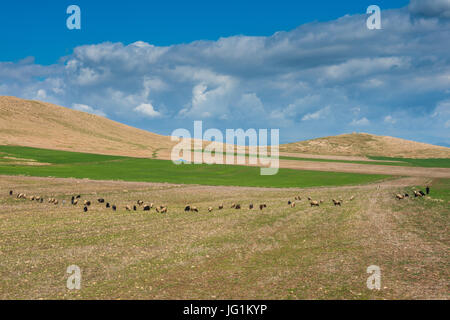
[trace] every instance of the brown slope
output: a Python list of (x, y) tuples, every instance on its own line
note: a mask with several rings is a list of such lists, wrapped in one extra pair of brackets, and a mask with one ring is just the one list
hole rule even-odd
[(417, 158), (450, 158), (450, 148), (443, 147), (386, 136), (380, 136), (364, 133), (354, 133), (350, 134), (344, 134), (336, 136), (326, 137), (287, 144), (280, 145), (280, 152), (287, 153), (301, 153), (317, 155), (354, 156), (365, 156), (369, 155), (374, 156), (402, 157)]
[(98, 116), (43, 102), (27, 100), (6, 96), (0, 96), (0, 145), (17, 145), (51, 149), (107, 154), (143, 157), (151, 157), (154, 153), (170, 149), (174, 143), (168, 137), (135, 128)]

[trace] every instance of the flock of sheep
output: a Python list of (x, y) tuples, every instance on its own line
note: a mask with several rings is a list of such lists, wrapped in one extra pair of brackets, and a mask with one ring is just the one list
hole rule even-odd
[[(155, 207), (155, 212), (162, 213), (167, 213), (168, 209), (166, 205), (161, 205), (154, 207), (154, 203), (146, 204), (141, 200), (137, 200), (135, 205), (127, 205), (123, 208), (128, 211), (138, 211), (138, 209), (145, 211), (149, 211)], [(18, 193), (16, 197), (19, 199), (28, 199), (31, 201), (36, 201), (40, 203), (44, 203), (44, 197), (38, 196), (28, 196), (23, 193)], [(98, 198), (97, 201), (100, 204), (105, 205), (106, 208), (110, 208), (114, 211), (117, 211), (117, 206), (106, 201), (102, 198)], [(323, 202), (323, 200), (314, 200), (308, 196), (308, 200), (311, 207), (319, 207)], [(78, 205), (81, 195), (71, 196), (70, 204), (74, 206)], [(295, 196), (294, 201), (288, 200), (287, 204), (293, 209), (296, 205), (296, 201), (300, 201), (303, 199), (299, 196)], [(197, 207), (190, 205), (186, 205), (184, 209), (185, 212), (200, 212)], [(82, 204), (84, 212), (87, 212), (92, 204), (90, 200), (84, 200)], [(332, 199), (333, 206), (342, 206), (344, 200), (340, 199)], [(60, 202), (55, 198), (48, 198), (48, 202), (56, 205)], [(243, 207), (238, 203), (233, 203), (230, 208), (236, 209), (240, 209)], [(257, 205), (261, 211), (268, 206), (264, 203)], [(247, 208), (251, 210), (255, 208), (254, 204), (250, 203)], [(217, 209), (221, 211), (224, 207), (224, 204), (220, 204)], [(215, 209), (211, 206), (207, 208), (208, 212), (212, 212)], [(13, 191), (10, 190), (8, 195), (13, 196)], [(354, 196), (352, 196), (349, 200), (350, 201), (354, 200)], [(67, 202), (62, 199), (63, 206)]]
[[(395, 196), (397, 200), (401, 200), (409, 197), (409, 194), (407, 193), (401, 194), (399, 193), (395, 195)], [(414, 190), (413, 189), (414, 195), (414, 197), (421, 197), (425, 196), (425, 193), (421, 190), (418, 191)], [(427, 194), (429, 194), (429, 189), (427, 186)]]

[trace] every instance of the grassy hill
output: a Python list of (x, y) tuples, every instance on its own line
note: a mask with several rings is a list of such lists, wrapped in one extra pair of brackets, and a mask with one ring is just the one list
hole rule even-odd
[(328, 155), (357, 156), (382, 156), (387, 157), (426, 158), (450, 158), (450, 148), (421, 143), (388, 136), (380, 136), (364, 133), (353, 133), (351, 134), (344, 134), (336, 136), (326, 137), (286, 144), (280, 146), (280, 152), (301, 153)]
[[(170, 150), (175, 143), (171, 141), (170, 137), (135, 128), (98, 116), (48, 103), (5, 96), (0, 96), (0, 145), (12, 145), (61, 150), (134, 157), (155, 157), (165, 159), (170, 159)], [(286, 153), (318, 155), (339, 156), (361, 156), (421, 158), (450, 158), (450, 148), (437, 146), (384, 136), (379, 136), (364, 133), (346, 134), (280, 145), (280, 152)]]
[(159, 150), (170, 150), (173, 144), (169, 137), (160, 135), (128, 126), (102, 117), (48, 103), (21, 99), (16, 97), (0, 96), (0, 145), (16, 145), (50, 149), (117, 155), (144, 157), (151, 157)]

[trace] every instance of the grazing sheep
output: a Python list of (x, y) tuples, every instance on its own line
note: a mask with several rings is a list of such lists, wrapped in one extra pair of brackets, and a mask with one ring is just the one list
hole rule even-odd
[(291, 205), (292, 202), (289, 200), (288, 201), (288, 205)]
[(77, 205), (78, 201), (78, 199), (77, 199), (75, 200), (74, 200), (72, 204), (75, 205)]
[(145, 203), (141, 200), (137, 200), (137, 204), (140, 206), (144, 204)]
[(188, 205), (186, 205), (184, 209), (185, 212), (187, 212), (191, 210), (191, 207)]
[(235, 208), (236, 206), (236, 204), (234, 202), (231, 206), (231, 208)]
[(341, 200), (338, 200), (332, 199), (332, 203), (333, 201), (334, 206), (341, 206)]
[(212, 212), (213, 208), (212, 207), (208, 207), (208, 212)]
[(219, 205), (218, 209), (221, 210), (223, 209), (224, 205), (222, 204), (220, 205)]
[(145, 205), (147, 206), (144, 206), (143, 211), (150, 211), (151, 207), (149, 205)]
[(11, 196), (13, 195), (13, 191), (11, 189), (9, 192), (10, 197)]
[(137, 211), (137, 209), (136, 205), (133, 205), (133, 210), (136, 211)]
[(409, 195), (410, 194), (406, 193), (404, 195), (405, 199), (407, 197), (409, 197)]
[(295, 206), (295, 202), (293, 202), (290, 204), (291, 208), (294, 208)]
[(315, 201), (311, 200), (310, 203), (311, 207), (315, 206), (319, 207), (319, 205), (320, 205), (318, 201)]
[(349, 200), (350, 201), (354, 200), (355, 196), (354, 198), (354, 195), (352, 195)]
[(41, 199), (41, 197), (40, 196), (36, 196), (35, 199), (36, 201), (40, 201)]
[(84, 210), (83, 208), (84, 212), (86, 212), (88, 211), (88, 207), (86, 206), (84, 206)]
[(160, 209), (160, 213), (167, 213), (167, 207), (164, 206), (163, 208), (161, 205)]
[(110, 204), (108, 203), (106, 203), (106, 208), (110, 208)]
[(414, 189), (414, 193), (415, 197), (422, 197), (423, 195), (422, 196), (423, 191), (421, 194), (421, 191), (415, 191)]
[(80, 199), (81, 197), (81, 195), (77, 195), (76, 198), (76, 199)]
[(56, 206), (58, 204), (58, 200), (56, 199), (55, 198), (53, 202)]
[(262, 209), (267, 207), (266, 204), (260, 204), (259, 206), (260, 210), (264, 210)]
[(118, 210), (117, 209), (116, 205), (112, 205), (112, 210), (114, 211)]
[(75, 198), (73, 195), (71, 198), (71, 204), (74, 204)]
[(99, 198), (98, 201), (99, 203), (103, 203), (106, 201), (102, 198)]
[(313, 199), (310, 197), (306, 198), (310, 201)]
[(404, 199), (404, 195), (398, 194), (396, 194), (396, 199), (400, 200), (403, 199)]
[(197, 207), (193, 206), (192, 205), (190, 210), (194, 212), (198, 212), (198, 211)]
[(87, 200), (85, 200), (84, 203), (84, 205), (89, 206), (91, 205), (91, 202)]
[(249, 209), (253, 209), (254, 205), (253, 207), (253, 204), (250, 204), (249, 207)]
[(126, 211), (131, 211), (131, 206), (128, 205), (125, 207)]
[(240, 204), (236, 204), (235, 209), (241, 209), (241, 208)]
[(425, 196), (425, 193), (421, 190), (419, 190), (419, 192), (421, 196)]
[(32, 201), (36, 200), (35, 199), (35, 196), (30, 196), (29, 200)]

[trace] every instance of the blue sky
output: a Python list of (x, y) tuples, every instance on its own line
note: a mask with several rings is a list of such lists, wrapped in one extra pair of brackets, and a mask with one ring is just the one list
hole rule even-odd
[[(97, 0), (91, 1), (82, 0), (72, 1), (52, 0), (29, 1), (18, 0), (3, 2), (0, 13), (0, 30), (7, 31), (1, 33), (2, 49), (0, 53), (0, 61), (16, 61), (29, 56), (35, 57), (36, 62), (42, 64), (53, 64), (62, 56), (69, 55), (76, 46), (99, 43), (107, 41), (129, 44), (139, 40), (160, 46), (164, 46), (201, 40), (213, 40), (234, 35), (269, 36), (277, 31), (293, 29), (302, 24), (314, 21), (326, 21), (338, 18), (346, 14), (363, 13), (373, 0), (332, 1), (254, 0), (229, 0), (225, 1), (203, 0), (182, 1), (178, 0), (154, 1), (132, 0), (123, 1)], [(80, 6), (82, 13), (82, 31), (71, 31), (66, 28), (66, 8), (72, 4)], [(408, 4), (408, 0), (381, 0), (376, 3), (383, 9), (404, 7)]]
[[(385, 135), (450, 146), (450, 0), (372, 1), (189, 1), (129, 1), (121, 3), (114, 1), (20, 1), (4, 3), (0, 12), (1, 43), (0, 58), (0, 94), (41, 100), (100, 115), (134, 126), (167, 135), (179, 127), (191, 129), (194, 120), (204, 120), (204, 128), (279, 128), (281, 143), (316, 137), (357, 131)], [(65, 25), (66, 9), (71, 3), (81, 6), (82, 30), (68, 30)], [(382, 30), (367, 30), (365, 10), (371, 3), (381, 7)]]

